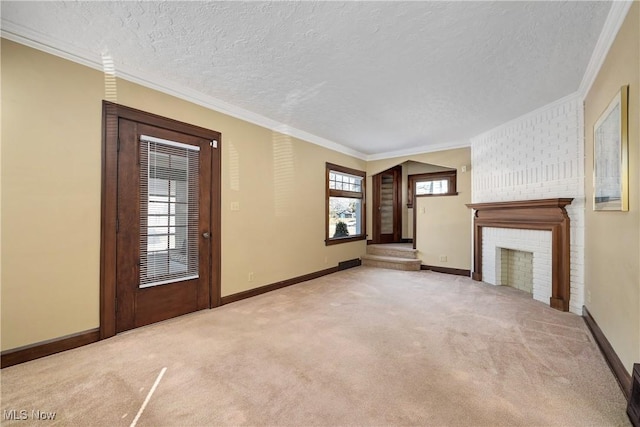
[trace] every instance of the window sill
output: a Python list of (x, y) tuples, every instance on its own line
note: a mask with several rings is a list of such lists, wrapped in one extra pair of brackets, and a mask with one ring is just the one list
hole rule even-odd
[(344, 243), (356, 241), (365, 240), (366, 239), (366, 235), (362, 234), (364, 235), (352, 236), (353, 237), (336, 238), (326, 239), (325, 241), (325, 245), (327, 246)]

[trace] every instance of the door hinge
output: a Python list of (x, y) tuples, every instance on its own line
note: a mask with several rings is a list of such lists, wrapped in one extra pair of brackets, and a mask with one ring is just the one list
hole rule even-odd
[(115, 311), (118, 312), (118, 300), (116, 297), (115, 302)]
[(213, 140), (210, 142), (210, 146), (217, 149), (218, 147), (218, 142), (217, 140)]
[(120, 150), (120, 139), (118, 136), (117, 141), (117, 152), (121, 151)]
[(119, 218), (116, 218), (116, 233), (120, 232), (119, 231)]

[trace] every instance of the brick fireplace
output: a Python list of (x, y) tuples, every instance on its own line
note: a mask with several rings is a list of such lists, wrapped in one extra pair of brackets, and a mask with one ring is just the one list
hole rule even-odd
[(548, 304), (552, 294), (552, 258), (551, 254), (552, 242), (552, 233), (547, 230), (534, 230), (510, 228), (482, 227), (482, 263), (481, 267), (482, 275), (482, 281), (496, 285), (502, 285), (509, 284), (503, 282), (504, 269), (502, 268), (503, 260), (499, 256), (505, 251), (521, 251), (532, 255), (531, 266), (531, 295), (536, 300)]
[(551, 307), (563, 311), (569, 311), (570, 289), (570, 220), (565, 208), (574, 199), (568, 198), (557, 198), (508, 202), (484, 203), (467, 204), (475, 210), (474, 221), (474, 261), (472, 279), (495, 284), (501, 284), (496, 267), (500, 262), (497, 248), (504, 248), (532, 253), (533, 298), (540, 301), (548, 302)]

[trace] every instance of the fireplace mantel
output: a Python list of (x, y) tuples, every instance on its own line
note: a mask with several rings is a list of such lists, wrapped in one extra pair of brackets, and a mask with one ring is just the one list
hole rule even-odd
[(475, 210), (474, 221), (474, 267), (472, 278), (478, 281), (482, 281), (482, 227), (543, 230), (550, 231), (552, 235), (552, 295), (550, 299), (550, 306), (556, 309), (564, 311), (569, 311), (570, 285), (570, 221), (565, 207), (572, 202), (573, 198), (555, 198), (551, 199), (528, 200), (508, 202), (482, 203), (467, 204), (466, 206)]

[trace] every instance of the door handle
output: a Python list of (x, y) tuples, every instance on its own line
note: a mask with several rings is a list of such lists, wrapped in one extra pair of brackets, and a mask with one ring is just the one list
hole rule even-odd
[(210, 233), (208, 232), (204, 232), (203, 234), (202, 232), (202, 237), (206, 239), (209, 239), (210, 237)]

